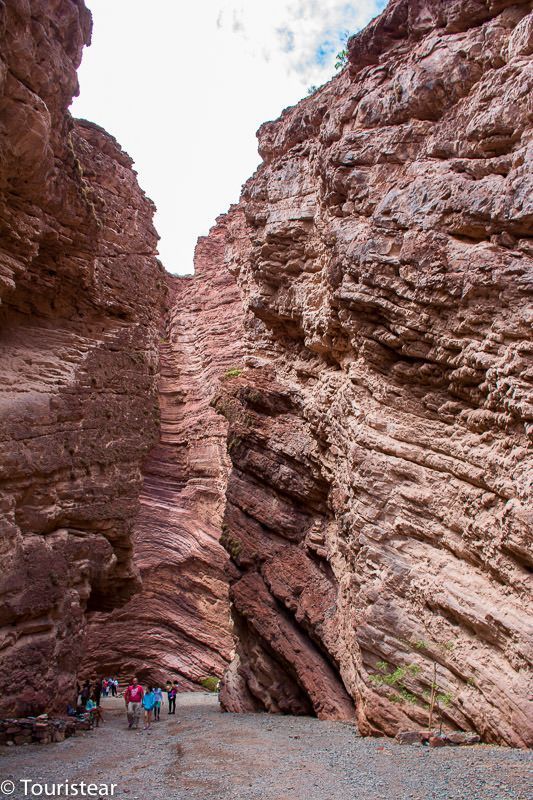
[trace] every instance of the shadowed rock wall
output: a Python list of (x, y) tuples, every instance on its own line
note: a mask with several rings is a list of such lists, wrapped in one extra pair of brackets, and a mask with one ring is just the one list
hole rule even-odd
[[(445, 725), (478, 731), (488, 741), (519, 745), (533, 742), (528, 684), (531, 673), (531, 393), (529, 305), (532, 278), (531, 127), (533, 20), (530, 2), (392, 0), (381, 17), (349, 42), (349, 66), (316, 93), (258, 131), (263, 165), (245, 186), (240, 204), (247, 228), (230, 237), (227, 254), (245, 297), (248, 370), (218, 395), (217, 406), (230, 422), (228, 440), (232, 463), (224, 522), (226, 546), (239, 572), (232, 580), (231, 597), (239, 645), (220, 695), (225, 709), (287, 711), (341, 718), (356, 716), (361, 732), (394, 734), (399, 728), (427, 724), (426, 701), (436, 663)], [(401, 682), (391, 686), (382, 678), (407, 665), (414, 665)]]
[(155, 257), (157, 236), (151, 222), (154, 208), (139, 189), (129, 158), (111, 137), (95, 125), (72, 119), (66, 110), (77, 88), (76, 69), (91, 32), (91, 18), (82, 1), (20, 3), (10, 0), (0, 4), (0, 344), (1, 373), (0, 392), (0, 713), (5, 715), (63, 708), (73, 696), (88, 610), (109, 609), (126, 601), (140, 584), (132, 560), (132, 525), (138, 511), (142, 459), (156, 438), (158, 427), (157, 387), (159, 320), (166, 290), (163, 271)]

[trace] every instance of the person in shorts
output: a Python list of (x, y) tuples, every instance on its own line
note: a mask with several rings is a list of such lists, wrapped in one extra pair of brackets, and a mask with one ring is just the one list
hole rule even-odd
[(134, 677), (128, 686), (124, 695), (125, 703), (127, 711), (128, 723), (129, 728), (138, 728), (144, 694), (144, 690), (138, 683), (137, 677)]
[(149, 686), (147, 690), (142, 699), (142, 704), (144, 712), (144, 726), (143, 730), (149, 730), (151, 726), (154, 704), (155, 706), (155, 696), (154, 692), (153, 687)]
[(163, 699), (163, 694), (162, 689), (159, 687), (154, 689), (154, 694), (155, 700), (153, 712), (154, 717), (154, 721), (160, 721), (160, 712)]

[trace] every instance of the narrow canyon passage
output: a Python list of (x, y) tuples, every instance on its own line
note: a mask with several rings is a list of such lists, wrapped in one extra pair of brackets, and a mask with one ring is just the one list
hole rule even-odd
[(353, 725), (304, 717), (220, 713), (216, 694), (184, 693), (178, 696), (177, 717), (168, 718), (166, 709), (150, 733), (128, 731), (122, 698), (103, 700), (106, 720), (102, 728), (48, 748), (35, 745), (0, 752), (0, 780), (11, 780), (17, 787), (11, 798), (25, 797), (19, 789), (21, 778), (49, 785), (63, 781), (116, 785), (113, 796), (127, 800), (183, 800), (253, 800), (364, 800), (445, 798), (449, 800), (525, 800), (528, 796), (528, 771), (533, 765), (531, 753), (490, 746), (469, 747), (455, 750), (399, 746), (386, 739), (365, 739), (358, 736)]
[[(232, 646), (227, 578), (223, 572), (229, 556), (219, 542), (229, 461), (226, 451), (227, 422), (209, 406), (216, 387), (227, 371), (242, 361), (242, 313), (238, 288), (229, 272), (220, 270), (227, 226), (220, 220), (207, 237), (200, 238), (195, 251), (195, 275), (181, 278), (167, 276), (169, 310), (165, 314), (158, 346), (160, 363), (159, 385), (160, 438), (143, 465), (143, 487), (140, 497), (140, 510), (134, 527), (134, 560), (140, 571), (143, 587), (125, 606), (110, 613), (92, 614), (82, 668), (83, 674), (119, 674), (126, 680), (133, 674), (163, 684), (171, 676), (180, 680), (181, 687), (192, 689), (202, 679), (212, 675), (221, 676), (229, 660)], [(138, 639), (129, 635), (134, 625)]]
[[(533, 283), (532, 83), (533, 0), (389, 0), (379, 17), (350, 38), (339, 73), (258, 129), (260, 164), (235, 203), (197, 243), (193, 276), (169, 275), (159, 260), (154, 205), (139, 186), (132, 159), (105, 129), (69, 115), (83, 49), (91, 43), (92, 17), (83, 0), (0, 0), (0, 718), (7, 730), (0, 738), (0, 764), (7, 775), (59, 780), (99, 773), (128, 797), (379, 799), (523, 800), (528, 753), (496, 748), (533, 746), (532, 457), (531, 287)], [(75, 686), (90, 678), (94, 695), (108, 675), (164, 686), (169, 679), (180, 683), (180, 723), (164, 721), (147, 736), (126, 731), (122, 708), (109, 705), (104, 729), (49, 748), (11, 747), (7, 732), (14, 718), (65, 715), (68, 705), (88, 702)], [(431, 733), (473, 732), (483, 746), (442, 752), (393, 745), (392, 736)], [(211, 146), (195, 169), (206, 193), (224, 155)], [(220, 678), (220, 713), (215, 697), (188, 693)], [(182, 125), (200, 125), (184, 104)]]

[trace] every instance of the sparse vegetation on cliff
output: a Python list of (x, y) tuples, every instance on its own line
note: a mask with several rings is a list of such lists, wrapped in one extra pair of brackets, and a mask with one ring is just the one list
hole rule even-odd
[(68, 132), (66, 139), (67, 146), (73, 162), (74, 172), (78, 181), (82, 199), (95, 223), (97, 228), (102, 228), (102, 222), (96, 209), (91, 188), (85, 177), (83, 167), (76, 153), (72, 136), (72, 131)]
[(230, 535), (227, 525), (223, 524), (222, 527), (222, 534), (220, 538), (220, 543), (235, 561), (238, 558), (241, 552), (241, 543)]
[(243, 369), (238, 367), (234, 367), (229, 369), (224, 373), (222, 380), (228, 380), (239, 377), (242, 373)]
[(442, 644), (433, 643), (431, 644), (424, 640), (407, 643), (428, 657), (431, 662), (432, 677), (430, 685), (424, 689), (417, 695), (406, 686), (404, 682), (410, 678), (416, 678), (422, 670), (420, 665), (412, 663), (392, 668), (386, 661), (377, 661), (376, 666), (377, 672), (369, 675), (369, 680), (376, 686), (389, 688), (394, 691), (387, 694), (390, 701), (396, 703), (408, 703), (421, 706), (428, 711), (428, 729), (432, 731), (434, 718), (438, 718), (440, 727), (442, 728), (442, 709), (448, 706), (453, 700), (453, 694), (444, 690), (438, 683), (437, 662), (431, 655), (431, 650), (436, 648), (444, 653), (453, 650), (453, 642), (446, 642)]
[(342, 70), (346, 66), (348, 62), (348, 57), (347, 42), (350, 34), (346, 31), (343, 35), (341, 40), (344, 46), (336, 55), (335, 68), (336, 71)]
[(215, 676), (208, 676), (200, 680), (200, 685), (208, 691), (214, 693), (218, 691), (220, 680)]

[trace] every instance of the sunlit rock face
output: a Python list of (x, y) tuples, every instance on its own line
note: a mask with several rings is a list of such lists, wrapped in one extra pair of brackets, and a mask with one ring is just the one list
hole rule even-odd
[(161, 436), (145, 463), (140, 515), (135, 528), (135, 562), (142, 574), (143, 588), (126, 606), (109, 614), (96, 614), (91, 623), (83, 671), (87, 673), (138, 675), (140, 679), (160, 683), (177, 678), (181, 689), (194, 689), (207, 676), (221, 676), (228, 663), (233, 645), (228, 596), (228, 555), (219, 542), (229, 461), (226, 449), (227, 421), (209, 405), (219, 383), (225, 383), (242, 368), (242, 303), (236, 283), (223, 261), (228, 222), (236, 215), (231, 214), (220, 218), (208, 236), (200, 239), (196, 248), (194, 277), (169, 277), (169, 309), (164, 337), (160, 344), (161, 371), (160, 390)]
[(159, 320), (166, 290), (163, 271), (155, 257), (157, 237), (152, 224), (153, 206), (139, 189), (129, 158), (109, 135), (93, 124), (72, 120), (67, 109), (77, 88), (76, 70), (91, 29), (91, 18), (81, 0), (56, 3), (5, 1), (0, 8), (0, 443), (0, 715), (65, 709), (67, 701), (73, 699), (87, 610), (110, 609), (125, 602), (140, 585), (132, 561), (132, 530), (142, 483), (141, 464), (158, 433), (157, 384)]
[[(398, 729), (428, 725), (426, 702), (435, 664), (444, 726), (477, 731), (485, 741), (516, 745), (533, 744), (528, 674), (531, 658), (531, 447), (531, 358), (528, 301), (532, 278), (531, 128), (527, 125), (532, 91), (533, 18), (529, 2), (460, 0), (392, 0), (382, 16), (349, 42), (349, 64), (335, 79), (258, 131), (263, 164), (246, 185), (239, 205), (247, 225), (229, 236), (226, 255), (245, 297), (248, 369), (219, 392), (215, 405), (229, 422), (228, 444), (233, 465), (228, 484), (223, 540), (237, 569), (230, 590), (239, 645), (220, 694), (225, 709), (309, 713), (328, 718), (356, 718), (361, 732), (395, 734)], [(389, 686), (383, 677), (414, 664), (402, 680)]]

